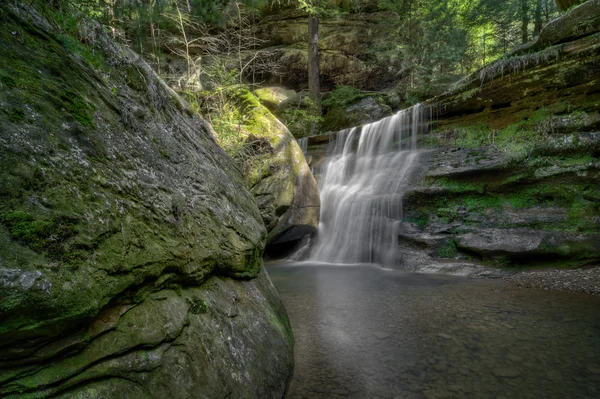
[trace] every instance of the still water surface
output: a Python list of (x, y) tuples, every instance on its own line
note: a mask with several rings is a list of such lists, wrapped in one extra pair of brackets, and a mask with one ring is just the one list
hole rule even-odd
[(286, 306), (295, 335), (295, 372), (287, 398), (600, 398), (600, 298), (584, 295), (519, 288), (499, 280), (469, 278), (445, 275), (402, 273), (368, 265), (348, 266), (285, 262), (266, 265), (271, 277)]

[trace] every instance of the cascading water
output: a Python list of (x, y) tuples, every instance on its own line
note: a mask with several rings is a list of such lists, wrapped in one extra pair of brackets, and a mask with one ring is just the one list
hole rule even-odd
[(386, 265), (395, 263), (397, 240), (396, 227), (402, 216), (402, 199), (419, 155), (417, 148), (417, 135), (427, 129), (426, 109), (420, 104), (380, 121), (359, 128), (354, 128), (338, 132), (330, 148), (326, 165), (320, 182), (321, 202), (321, 216), (317, 239), (310, 251), (309, 260), (332, 263), (378, 263)]
[(306, 154), (308, 147), (308, 138), (301, 138), (296, 140), (301, 150), (304, 154)]

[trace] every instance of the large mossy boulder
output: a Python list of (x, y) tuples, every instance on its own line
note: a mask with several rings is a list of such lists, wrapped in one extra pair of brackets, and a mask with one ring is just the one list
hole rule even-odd
[(285, 126), (251, 93), (247, 92), (244, 96), (244, 108), (249, 121), (244, 127), (245, 143), (241, 153), (249, 154), (244, 169), (247, 186), (256, 199), (264, 223), (267, 228), (267, 247), (293, 245), (306, 235), (316, 232), (318, 226), (320, 207), (320, 200), (317, 183), (296, 140)]
[(137, 55), (111, 41), (98, 25), (81, 23), (80, 38), (94, 47), (83, 44), (70, 35), (60, 34), (31, 7), (0, 4), (0, 284), (0, 396), (25, 398), (60, 397), (87, 397), (170, 398), (204, 397), (281, 398), (291, 373), (293, 336), (283, 307), (261, 263), (266, 233), (258, 208), (233, 162), (215, 142), (206, 123), (191, 112), (186, 105)]

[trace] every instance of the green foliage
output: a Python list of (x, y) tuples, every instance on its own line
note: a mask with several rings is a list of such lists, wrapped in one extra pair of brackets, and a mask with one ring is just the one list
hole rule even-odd
[(290, 131), (296, 138), (300, 138), (308, 136), (314, 133), (317, 127), (321, 124), (323, 120), (316, 105), (312, 101), (309, 97), (300, 98), (298, 105), (291, 104), (283, 110), (281, 117), (282, 121)]
[(374, 95), (373, 94), (365, 93), (358, 88), (344, 85), (336, 85), (335, 89), (325, 94), (322, 104), (324, 107), (333, 108), (344, 108), (350, 105), (363, 98)]
[(437, 248), (435, 252), (435, 255), (440, 258), (454, 258), (457, 256), (458, 252), (455, 241), (453, 240), (448, 240), (448, 242), (444, 245)]
[[(401, 60), (400, 72), (403, 79), (397, 90), (409, 104), (416, 103), (444, 91), (461, 76), (467, 75), (504, 56), (522, 41), (523, 8), (520, 1), (475, 0), (471, 1), (415, 0), (411, 1), (379, 0), (379, 7), (396, 13), (400, 19), (397, 25), (396, 48), (390, 51), (391, 56)], [(497, 64), (495, 70), (486, 70), (487, 74), (518, 68), (522, 62), (534, 61), (525, 58)], [(546, 2), (542, 15), (537, 15), (542, 23), (547, 23), (557, 15), (554, 2)], [(533, 21), (536, 10), (536, 0), (527, 0), (526, 21)], [(533, 24), (527, 24), (528, 37), (532, 37)], [(474, 91), (467, 95), (475, 95)]]

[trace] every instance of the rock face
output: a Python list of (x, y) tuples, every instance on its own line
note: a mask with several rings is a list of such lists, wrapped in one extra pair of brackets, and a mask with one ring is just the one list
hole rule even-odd
[[(386, 40), (392, 35), (399, 18), (390, 12), (371, 12), (367, 9), (360, 13), (344, 15), (338, 18), (326, 18), (321, 20), (319, 26), (320, 73), (322, 89), (327, 90), (338, 84), (360, 87), (365, 90), (381, 90), (394, 85), (398, 80), (398, 76), (389, 72), (397, 70), (399, 61), (386, 56), (384, 51), (391, 48), (390, 42)], [(308, 16), (302, 11), (294, 8), (281, 10), (265, 17), (257, 25), (256, 36), (263, 41), (262, 48), (274, 54), (274, 58), (285, 72), (285, 86), (298, 90), (306, 88), (308, 80), (307, 59), (307, 46)], [(278, 76), (264, 76), (271, 83), (282, 83)]]
[(3, 4), (0, 8), (0, 221), (0, 397), (74, 397), (185, 398), (193, 394), (202, 397), (281, 397), (291, 374), (293, 339), (285, 311), (264, 269), (261, 258), (266, 236), (260, 214), (236, 167), (214, 140), (206, 123), (193, 115), (184, 102), (158, 78), (137, 55), (111, 42), (98, 27), (88, 24), (79, 35), (94, 48), (53, 31), (51, 25), (30, 8)]
[(246, 99), (246, 109), (255, 128), (249, 132), (245, 147), (249, 149), (261, 147), (264, 154), (252, 157), (245, 172), (248, 187), (255, 198), (268, 233), (266, 246), (280, 246), (294, 243), (308, 234), (315, 233), (318, 226), (320, 207), (320, 200), (317, 184), (300, 148), (288, 129), (253, 96), (249, 92)]
[[(524, 54), (520, 48), (508, 59), (497, 61), (465, 79), (451, 91), (427, 102), (437, 116), (432, 133), (421, 137), (420, 146), (427, 148), (427, 165), (404, 198), (404, 217), (398, 228), (399, 267), (409, 270), (452, 270), (461, 273), (470, 265), (514, 266), (547, 265), (575, 267), (600, 261), (600, 47), (598, 16), (600, 12), (600, 1), (594, 0), (581, 5), (547, 26), (536, 41), (525, 47), (535, 52)], [(325, 135), (308, 138), (309, 155), (313, 160), (313, 169), (317, 170), (329, 141)]]
[(346, 108), (345, 111), (346, 117), (355, 121), (357, 125), (368, 124), (392, 115), (392, 110), (388, 105), (379, 103), (375, 97), (366, 97)]
[[(579, 266), (600, 260), (600, 122), (600, 43), (597, 20), (600, 10), (600, 1), (588, 1), (547, 26), (536, 41), (514, 52), (510, 58), (496, 62), (465, 79), (454, 90), (427, 102), (439, 112), (436, 131), (423, 138), (423, 143), (434, 148), (421, 180), (405, 198), (405, 224), (399, 236), (405, 266), (417, 260), (424, 263), (432, 260), (479, 261), (485, 264), (522, 266), (533, 265)], [(418, 249), (424, 250), (428, 258), (417, 258)], [(534, 52), (523, 54), (524, 48)]]

